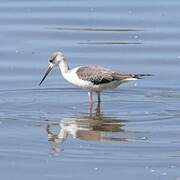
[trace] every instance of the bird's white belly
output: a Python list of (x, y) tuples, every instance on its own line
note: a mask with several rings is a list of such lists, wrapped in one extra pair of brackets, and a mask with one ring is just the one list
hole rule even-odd
[(99, 91), (107, 90), (111, 90), (119, 86), (121, 83), (120, 81), (113, 81), (109, 83), (104, 83), (99, 85), (95, 85), (99, 87), (96, 87), (100, 90)]

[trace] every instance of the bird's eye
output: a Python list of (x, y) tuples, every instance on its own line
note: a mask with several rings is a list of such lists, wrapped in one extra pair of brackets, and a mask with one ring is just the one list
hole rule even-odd
[(53, 63), (53, 59), (50, 59), (49, 62), (52, 63)]

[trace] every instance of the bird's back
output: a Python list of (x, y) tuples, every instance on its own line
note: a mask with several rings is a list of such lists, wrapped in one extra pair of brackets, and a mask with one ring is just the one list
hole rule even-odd
[(87, 81), (91, 81), (93, 83), (97, 85), (100, 84), (109, 83), (113, 81), (122, 81), (129, 78), (135, 78), (135, 76), (131, 74), (116, 72), (109, 69), (104, 68), (99, 66), (83, 66), (79, 68), (78, 67), (76, 74), (77, 72), (78, 77), (82, 79), (83, 80)]

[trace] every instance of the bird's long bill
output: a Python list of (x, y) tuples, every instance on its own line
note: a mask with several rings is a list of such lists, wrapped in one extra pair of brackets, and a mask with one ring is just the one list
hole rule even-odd
[(51, 66), (50, 64), (44, 76), (39, 84), (39, 86), (40, 86), (47, 76), (51, 71), (53, 68), (52, 64)]

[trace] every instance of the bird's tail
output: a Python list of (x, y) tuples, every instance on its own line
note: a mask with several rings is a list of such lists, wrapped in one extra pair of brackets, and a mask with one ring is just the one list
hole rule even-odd
[(137, 79), (141, 79), (146, 76), (154, 76), (151, 74), (133, 74), (132, 77)]

